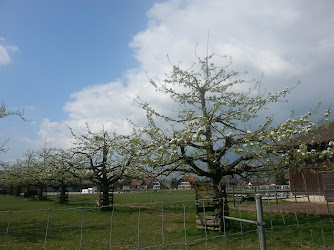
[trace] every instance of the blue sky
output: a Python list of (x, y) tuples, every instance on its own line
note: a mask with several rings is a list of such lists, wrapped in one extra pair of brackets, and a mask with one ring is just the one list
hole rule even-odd
[(320, 113), (329, 106), (333, 107), (334, 77), (334, 36), (332, 30), (334, 26), (334, 2), (330, 0), (317, 2), (309, 0), (255, 1), (239, 0), (234, 1), (220, 0), (164, 0), (158, 1), (142, 0), (84, 1), (18, 1), (0, 0), (0, 100), (11, 110), (24, 109), (28, 122), (24, 122), (15, 117), (8, 117), (0, 121), (0, 143), (8, 139), (8, 153), (0, 155), (0, 160), (13, 160), (27, 150), (42, 147), (46, 142), (55, 146), (68, 146), (71, 141), (67, 126), (80, 127), (87, 121), (94, 129), (105, 123), (123, 133), (128, 129), (126, 117), (138, 121), (144, 118), (133, 100), (137, 95), (154, 104), (162, 110), (169, 107), (169, 102), (150, 88), (146, 74), (158, 77), (171, 70), (166, 55), (174, 62), (189, 65), (195, 60), (194, 51), (198, 42), (198, 54), (205, 54), (208, 34), (210, 52), (232, 56), (234, 70), (249, 71), (251, 77), (261, 78), (264, 74), (263, 87), (275, 91), (295, 85), (298, 80), (303, 83), (290, 95), (288, 104), (280, 104), (269, 111), (280, 121), (287, 118), (293, 109), (300, 115), (322, 102)]
[[(63, 105), (69, 98), (70, 94), (90, 85), (107, 83), (111, 79), (121, 78), (125, 70), (135, 67), (137, 63), (128, 45), (134, 35), (140, 30), (144, 29), (147, 22), (146, 13), (155, 1), (135, 1), (131, 0), (123, 1), (102, 1), (98, 3), (94, 1), (35, 1), (0, 1), (0, 45), (9, 47), (8, 52), (10, 59), (8, 65), (0, 65), (0, 101), (4, 103), (9, 110), (24, 109), (26, 118), (32, 121), (27, 124), (18, 124), (22, 122), (14, 117), (2, 120), (0, 129), (8, 133), (1, 133), (2, 142), (7, 138), (4, 134), (10, 134), (10, 141), (14, 140), (13, 135), (18, 134), (25, 135), (35, 138), (39, 129), (39, 125), (44, 118), (55, 120), (61, 120), (66, 118), (66, 113), (63, 112)], [(8, 147), (12, 148), (14, 144), (8, 143)]]
[(5, 44), (16, 47), (18, 51), (11, 53), (11, 64), (1, 68), (1, 83), (0, 87), (1, 99), (10, 107), (16, 107), (20, 108), (30, 106), (36, 108), (41, 115), (45, 115), (51, 119), (65, 119), (62, 107), (71, 93), (88, 85), (105, 83), (113, 79), (119, 78), (124, 70), (133, 67), (137, 64), (128, 45), (134, 35), (146, 26), (146, 12), (152, 5), (153, 1), (102, 1), (98, 4), (94, 1), (0, 1), (0, 26), (1, 36), (5, 40)]

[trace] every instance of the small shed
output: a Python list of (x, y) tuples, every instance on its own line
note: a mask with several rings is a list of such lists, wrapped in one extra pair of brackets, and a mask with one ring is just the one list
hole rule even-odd
[[(330, 159), (330, 161), (327, 160), (322, 162), (320, 160), (315, 163), (308, 163), (303, 169), (299, 170), (290, 170), (290, 185), (292, 193), (298, 195), (302, 194), (305, 195), (318, 195), (325, 196), (326, 201), (330, 202), (334, 201), (334, 159)], [(302, 143), (307, 144), (309, 152), (313, 149), (320, 150), (326, 150), (329, 145), (334, 139), (334, 121), (327, 124), (322, 126), (321, 126), (314, 130), (307, 136), (297, 138), (296, 140)], [(300, 145), (291, 143), (289, 146), (296, 147)]]
[[(325, 171), (321, 171), (322, 164), (310, 164), (304, 169), (298, 170), (290, 170), (290, 187), (293, 194), (300, 195), (305, 195), (325, 196), (325, 200), (330, 202), (334, 201), (334, 173), (329, 173)], [(334, 170), (334, 162), (330, 163)], [(320, 171), (314, 171), (318, 167)], [(320, 165), (316, 167), (315, 165)]]

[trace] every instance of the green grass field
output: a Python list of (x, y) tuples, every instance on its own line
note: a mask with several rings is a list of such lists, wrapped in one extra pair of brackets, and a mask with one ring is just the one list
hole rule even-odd
[[(137, 193), (115, 193), (115, 211), (101, 212), (95, 206), (96, 194), (69, 195), (69, 204), (65, 205), (56, 204), (56, 196), (48, 196), (48, 200), (40, 201), (31, 199), (27, 201), (22, 197), (0, 196), (0, 211), (6, 211), (0, 213), (0, 248), (15, 249), (43, 249), (45, 244), (47, 249), (78, 249), (81, 245), (81, 249), (109, 249), (111, 240), (112, 249), (134, 249), (155, 246), (151, 249), (162, 249), (162, 244), (167, 245), (166, 249), (244, 249), (258, 249), (258, 237), (256, 231), (256, 225), (231, 221), (226, 234), (212, 231), (196, 230), (195, 225), (195, 218), (196, 212), (193, 191), (162, 191), (155, 192), (148, 191)], [(277, 213), (265, 213), (267, 245), (268, 249), (325, 248), (334, 247), (334, 229), (329, 216), (324, 216), (275, 212)], [(256, 220), (256, 212), (240, 210), (231, 204), (231, 216), (252, 220)], [(243, 207), (251, 206), (253, 203), (246, 203)], [(190, 244), (185, 245), (185, 237)], [(7, 227), (10, 218), (10, 228)]]

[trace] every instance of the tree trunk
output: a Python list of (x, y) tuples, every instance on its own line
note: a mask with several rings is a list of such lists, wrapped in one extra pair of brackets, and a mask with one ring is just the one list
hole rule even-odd
[(59, 204), (65, 204), (66, 202), (66, 185), (62, 184), (60, 187), (60, 191), (58, 192), (60, 192), (59, 197)]
[(43, 192), (43, 187), (41, 187), (43, 186), (39, 187), (37, 191), (37, 195), (39, 200), (43, 200), (44, 199)]
[(13, 192), (15, 196), (20, 196), (21, 192), (21, 186), (17, 186), (13, 188)]
[(221, 178), (218, 180), (219, 179), (214, 179), (210, 182), (212, 183), (215, 202), (215, 209), (214, 214), (218, 217), (220, 226), (219, 227), (221, 232), (222, 232), (227, 228), (227, 224), (228, 220), (224, 220), (224, 216), (229, 216), (229, 210), (227, 198), (227, 194), (226, 185), (220, 182)]
[(110, 210), (110, 207), (108, 207), (110, 204), (109, 187), (109, 185), (103, 184), (105, 185), (101, 185), (102, 199), (102, 203), (103, 209), (101, 210), (105, 211)]
[(14, 186), (11, 185), (9, 188), (9, 195), (16, 195), (15, 189), (16, 190)]

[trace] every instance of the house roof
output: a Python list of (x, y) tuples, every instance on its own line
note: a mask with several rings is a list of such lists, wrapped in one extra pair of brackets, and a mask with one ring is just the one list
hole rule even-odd
[(132, 179), (131, 183), (131, 187), (132, 185), (133, 187), (145, 185), (148, 186), (153, 182), (155, 182), (153, 181), (157, 182), (161, 183), (156, 179), (149, 178), (149, 179), (142, 180)]
[(131, 184), (131, 186), (135, 186), (133, 187), (138, 186), (142, 185), (141, 182), (136, 179), (132, 179)]
[(155, 180), (153, 179), (145, 179), (144, 181), (147, 186), (153, 181)]
[(307, 144), (318, 143), (325, 143), (330, 141), (334, 141), (334, 122), (329, 122), (311, 131), (309, 134), (295, 138), (295, 140), (286, 144), (287, 146), (291, 146), (293, 147), (298, 146), (302, 143)]
[(188, 181), (190, 183), (194, 183), (199, 181), (199, 179), (193, 176), (184, 176), (179, 180)]

